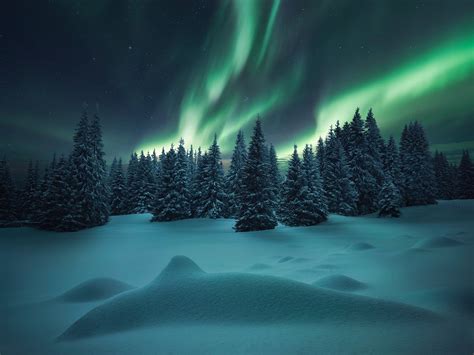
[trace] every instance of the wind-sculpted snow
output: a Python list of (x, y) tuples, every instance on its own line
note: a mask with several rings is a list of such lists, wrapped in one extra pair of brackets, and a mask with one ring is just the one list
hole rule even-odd
[(57, 298), (57, 300), (65, 302), (89, 302), (106, 299), (133, 288), (133, 286), (112, 278), (95, 278), (86, 281), (78, 285), (67, 291)]
[(330, 275), (322, 278), (313, 283), (313, 285), (330, 289), (341, 291), (349, 291), (347, 292), (363, 290), (369, 287), (364, 283), (347, 276), (338, 274), (336, 275)]
[(416, 244), (416, 247), (421, 248), (439, 248), (450, 247), (459, 246), (463, 244), (463, 243), (454, 239), (447, 237), (431, 237), (422, 240)]
[(209, 274), (203, 271), (189, 258), (182, 256), (175, 256), (155, 280), (146, 286), (117, 296), (92, 310), (74, 323), (60, 336), (58, 340), (69, 340), (95, 336), (149, 326), (169, 324), (268, 324), (282, 323), (291, 324), (326, 322), (352, 322), (372, 324), (392, 322), (432, 322), (439, 319), (435, 313), (419, 308), (403, 304), (365, 297), (339, 293), (283, 278), (240, 273), (221, 273)]

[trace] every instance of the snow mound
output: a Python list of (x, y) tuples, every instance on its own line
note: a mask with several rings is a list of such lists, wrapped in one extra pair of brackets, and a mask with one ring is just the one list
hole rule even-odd
[(365, 289), (368, 287), (365, 283), (359, 281), (347, 276), (339, 274), (335, 274), (337, 275), (332, 275), (326, 276), (316, 281), (311, 285), (342, 291), (348, 291), (350, 292)]
[(372, 245), (372, 244), (364, 242), (359, 242), (351, 245), (348, 249), (354, 251), (360, 251), (372, 249), (376, 248)]
[(413, 299), (430, 307), (439, 311), (452, 312), (468, 317), (474, 318), (474, 289), (470, 286), (465, 288), (440, 288), (427, 290), (416, 293), (412, 295)]
[(429, 238), (426, 238), (422, 240), (415, 245), (416, 248), (437, 248), (452, 247), (461, 245), (465, 243), (463, 243), (454, 239), (447, 237), (433, 237)]
[(279, 263), (283, 263), (291, 260), (294, 259), (292, 256), (287, 256), (282, 258), (277, 262)]
[(243, 324), (313, 323), (326, 321), (347, 322), (353, 321), (385, 324), (389, 322), (431, 322), (440, 318), (433, 312), (420, 308), (393, 302), (331, 291), (295, 281), (278, 277), (239, 273), (223, 273), (209, 274), (204, 272), (190, 259), (176, 256), (157, 278), (147, 286), (133, 290), (117, 296), (91, 310), (73, 324), (60, 336), (57, 340), (71, 340), (145, 327), (166, 324), (225, 324), (230, 325)]
[(291, 261), (294, 263), (304, 263), (309, 261), (312, 259), (301, 257), (297, 258), (296, 258)]
[(108, 278), (94, 278), (81, 283), (59, 296), (57, 300), (64, 302), (89, 302), (106, 299), (133, 288), (132, 286), (116, 279)]
[(249, 270), (257, 271), (270, 269), (271, 267), (270, 265), (262, 263), (257, 263), (248, 268), (250, 269)]

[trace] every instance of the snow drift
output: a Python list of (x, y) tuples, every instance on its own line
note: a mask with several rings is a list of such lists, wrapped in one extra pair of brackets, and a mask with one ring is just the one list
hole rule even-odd
[(190, 259), (184, 256), (175, 256), (161, 273), (148, 285), (117, 296), (93, 309), (73, 324), (61, 335), (57, 340), (70, 340), (110, 333), (148, 326), (177, 323), (216, 324), (273, 324), (281, 322), (298, 324), (312, 322), (333, 321), (342, 323), (351, 321), (375, 323), (396, 322), (427, 322), (439, 319), (435, 313), (424, 309), (399, 303), (353, 295), (347, 295), (291, 280), (277, 277), (238, 273), (206, 273)]
[(130, 285), (118, 280), (110, 278), (95, 278), (86, 281), (70, 289), (58, 297), (57, 300), (64, 302), (89, 302), (107, 299), (118, 294), (129, 290), (134, 287)]
[(326, 288), (332, 289), (340, 291), (346, 291), (350, 292), (355, 291), (366, 289), (368, 286), (364, 283), (354, 279), (345, 275), (341, 275), (337, 274), (338, 275), (332, 275), (326, 276), (320, 279), (313, 283), (313, 285), (321, 287)]

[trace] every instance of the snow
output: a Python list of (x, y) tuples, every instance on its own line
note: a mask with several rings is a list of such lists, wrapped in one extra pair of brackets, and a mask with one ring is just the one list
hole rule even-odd
[(89, 302), (106, 299), (133, 288), (132, 286), (115, 279), (109, 278), (95, 278), (86, 281), (74, 287), (58, 297), (58, 301), (69, 302)]
[[(329, 216), (329, 221), (313, 227), (292, 228), (280, 226), (270, 231), (235, 233), (232, 229), (234, 221), (205, 219), (151, 224), (147, 214), (112, 217), (108, 225), (73, 233), (58, 233), (22, 228), (0, 229), (0, 352), (20, 354), (133, 354), (166, 353), (225, 354), (402, 353), (471, 353), (473, 348), (473, 261), (474, 201), (440, 201), (438, 205), (403, 208), (401, 219), (380, 219), (373, 215), (361, 217)], [(104, 278), (138, 287), (105, 295), (110, 297), (99, 301), (87, 285), (109, 290)], [(51, 302), (73, 286), (86, 282), (79, 287), (87, 296), (84, 302)], [(342, 286), (352, 279), (368, 287), (355, 290), (339, 287), (338, 291), (311, 285), (323, 281)]]

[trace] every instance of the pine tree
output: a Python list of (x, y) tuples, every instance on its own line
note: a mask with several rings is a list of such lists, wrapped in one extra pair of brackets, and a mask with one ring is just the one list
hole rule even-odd
[(385, 175), (388, 175), (395, 187), (400, 190), (402, 186), (402, 179), (400, 167), (400, 158), (397, 145), (393, 137), (391, 135), (385, 148), (384, 161), (384, 167)]
[(181, 139), (178, 147), (176, 164), (174, 174), (174, 188), (177, 194), (177, 200), (176, 204), (179, 206), (177, 219), (183, 219), (191, 217), (191, 198), (189, 188), (189, 184), (188, 179), (189, 175), (189, 161), (188, 156), (184, 147), (184, 141), (185, 140)]
[(191, 217), (200, 217), (197, 212), (200, 210), (200, 206), (202, 206), (202, 189), (205, 176), (205, 166), (207, 163), (207, 153), (205, 153), (205, 158), (202, 154), (201, 149), (199, 146), (195, 157), (196, 164), (196, 168), (193, 179), (190, 183), (192, 188), (191, 189), (190, 197), (191, 199)]
[(435, 189), (436, 185), (432, 161), (427, 140), (423, 128), (418, 122), (414, 122), (405, 127), (402, 133), (400, 143), (400, 155), (402, 178), (402, 189), (404, 201), (407, 206), (432, 204), (436, 203), (435, 198)]
[(35, 195), (38, 188), (39, 181), (38, 180), (38, 162), (34, 168), (31, 160), (30, 160), (27, 171), (25, 183), (21, 196), (20, 215), (21, 219), (31, 220), (33, 216), (35, 209)]
[(391, 180), (391, 179), (388, 175), (385, 180), (381, 190), (379, 194), (379, 200), (378, 202), (379, 210), (378, 217), (400, 217), (401, 196), (398, 190)]
[(204, 167), (204, 177), (201, 184), (202, 192), (197, 213), (199, 217), (216, 218), (224, 217), (225, 213), (226, 199), (227, 197), (224, 190), (224, 174), (221, 160), (220, 149), (217, 143), (217, 137), (215, 136), (212, 144), (208, 151)]
[(275, 215), (272, 208), (271, 193), (271, 186), (268, 177), (268, 171), (269, 169), (265, 160), (265, 142), (260, 119), (257, 119), (252, 138), (250, 143), (246, 162), (245, 162), (242, 180), (243, 193), (241, 199), (241, 204), (236, 223), (234, 229), (239, 232), (272, 229), (276, 227), (277, 223)]
[(0, 224), (15, 221), (16, 217), (14, 210), (14, 202), (15, 190), (9, 167), (5, 159), (0, 160)]
[(325, 199), (321, 175), (318, 167), (318, 163), (315, 155), (311, 146), (306, 144), (303, 154), (303, 159), (302, 168), (308, 188), (309, 195), (310, 199), (315, 207), (319, 216), (319, 221), (327, 220), (327, 212), (328, 214), (326, 199)]
[(138, 168), (139, 170), (138, 163), (138, 155), (135, 153), (131, 154), (131, 155), (127, 169), (127, 177), (126, 181), (127, 185), (127, 190), (126, 209), (128, 214), (137, 213), (135, 212), (138, 208), (139, 204), (139, 196), (140, 182)]
[(114, 157), (113, 169), (111, 169), (110, 186), (110, 211), (111, 215), (122, 215), (127, 213), (126, 203), (127, 193), (125, 177), (122, 164), (122, 160), (120, 159), (117, 161)]
[(136, 203), (131, 213), (143, 213), (150, 212), (152, 209), (153, 200), (156, 193), (156, 180), (153, 171), (152, 158), (148, 153), (146, 156), (142, 150), (137, 163), (133, 186), (134, 199)]
[(105, 154), (103, 149), (102, 130), (99, 116), (95, 114), (91, 122), (89, 129), (89, 141), (92, 157), (92, 164), (93, 180), (92, 184), (93, 204), (93, 210), (90, 211), (91, 217), (91, 226), (95, 226), (102, 225), (108, 222), (109, 216), (109, 207), (108, 203), (109, 199), (109, 192), (107, 182), (107, 171), (106, 162), (104, 158)]
[(456, 197), (456, 191), (455, 187), (456, 183), (456, 176), (445, 155), (441, 152), (436, 151), (434, 157), (433, 161), (434, 169), (436, 180), (436, 198), (441, 199), (448, 200)]
[(154, 202), (153, 216), (151, 221), (171, 221), (179, 219), (182, 214), (180, 210), (181, 206), (177, 205), (180, 198), (176, 189), (175, 183), (177, 158), (176, 151), (172, 145), (170, 149), (166, 154), (164, 158), (161, 162), (160, 179), (158, 186), (158, 190)]
[(349, 167), (346, 161), (345, 152), (340, 142), (335, 135), (332, 129), (331, 129), (326, 140), (325, 153), (325, 161), (324, 176), (323, 176), (325, 196), (329, 212), (350, 216), (357, 214), (357, 191), (351, 179)]
[(226, 190), (228, 198), (227, 217), (237, 217), (238, 211), (240, 211), (240, 199), (242, 192), (242, 184), (243, 172), (247, 154), (243, 132), (239, 130), (237, 137), (231, 160), (230, 166), (226, 178)]
[(374, 160), (369, 153), (368, 146), (364, 130), (364, 125), (358, 109), (357, 108), (350, 126), (349, 147), (347, 151), (351, 178), (355, 185), (358, 194), (357, 205), (357, 210), (359, 214), (365, 214), (373, 212), (377, 209), (377, 204), (378, 186), (376, 178), (372, 175), (376, 168)]
[(372, 165), (370, 166), (371, 174), (376, 180), (377, 184), (377, 188), (380, 188), (384, 182), (385, 178), (384, 175), (384, 166), (383, 164), (385, 152), (385, 143), (382, 137), (373, 113), (372, 109), (370, 108), (366, 118), (365, 125), (365, 132), (368, 150), (368, 154), (372, 157)]
[(271, 200), (273, 204), (273, 209), (276, 210), (278, 206), (280, 199), (280, 193), (282, 181), (278, 166), (278, 161), (275, 149), (271, 143), (269, 150), (269, 162), (268, 160), (269, 168), (269, 178), (271, 189)]
[(458, 198), (463, 199), (474, 199), (474, 167), (472, 162), (468, 150), (463, 150), (462, 157), (458, 169)]

